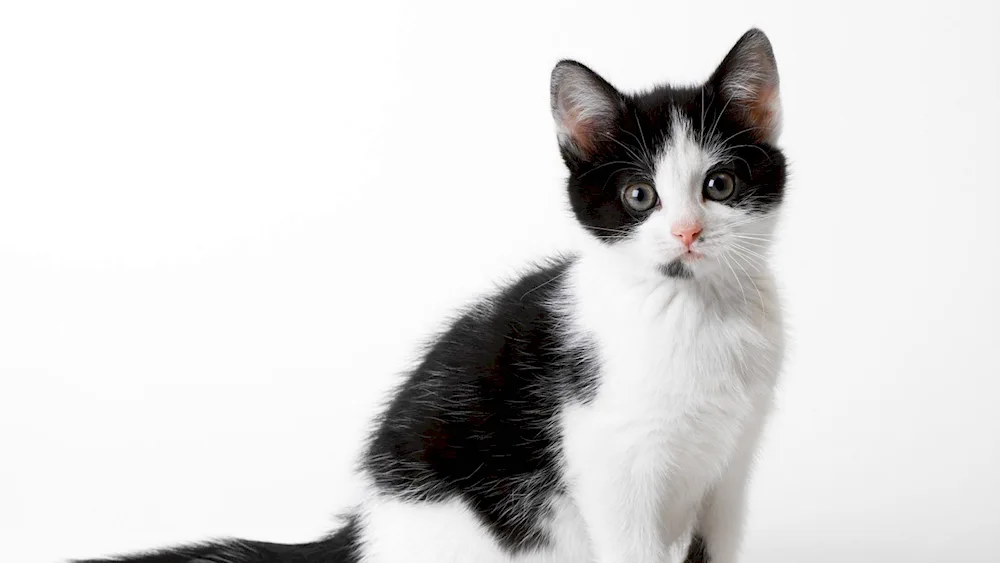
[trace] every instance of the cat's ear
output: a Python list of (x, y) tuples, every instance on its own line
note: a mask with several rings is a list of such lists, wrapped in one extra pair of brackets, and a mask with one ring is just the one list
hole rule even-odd
[(770, 42), (761, 30), (754, 28), (745, 33), (727, 55), (710, 80), (731, 110), (735, 110), (745, 124), (758, 139), (772, 143), (779, 137), (781, 129), (781, 109), (779, 93), (779, 79), (776, 62)]
[(586, 159), (594, 155), (597, 148), (613, 134), (614, 126), (622, 110), (623, 99), (615, 88), (589, 68), (575, 61), (563, 60), (556, 65), (551, 75), (551, 109), (557, 128), (560, 145), (578, 157)]

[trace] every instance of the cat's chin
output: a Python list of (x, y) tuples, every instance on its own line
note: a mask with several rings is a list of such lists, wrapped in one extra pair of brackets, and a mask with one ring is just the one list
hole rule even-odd
[(694, 273), (685, 259), (677, 258), (666, 264), (661, 264), (659, 267), (660, 272), (667, 277), (679, 279), (691, 279), (694, 277)]

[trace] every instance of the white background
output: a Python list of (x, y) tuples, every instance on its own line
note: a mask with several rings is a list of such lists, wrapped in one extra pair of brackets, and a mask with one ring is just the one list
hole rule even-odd
[(1000, 360), (998, 128), (1000, 124), (1000, 44), (988, 3), (768, 3), (670, 2), (536, 3), (453, 4), (182, 2), (9, 2), (0, 7), (0, 539), (4, 562), (44, 563), (217, 536), (301, 542), (325, 532), (354, 496), (351, 472), (369, 419), (424, 337), (450, 311), (533, 257), (571, 247), (578, 232), (566, 209), (548, 101), (549, 70), (560, 57), (578, 58), (624, 89), (704, 79), (747, 27), (760, 25), (771, 37), (781, 70), (791, 182), (775, 263), (785, 290), (792, 342), (777, 414), (759, 460), (744, 562), (997, 561), (1000, 556)]

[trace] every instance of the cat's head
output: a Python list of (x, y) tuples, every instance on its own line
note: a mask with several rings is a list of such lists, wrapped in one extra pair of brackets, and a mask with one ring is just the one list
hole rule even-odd
[(623, 263), (652, 275), (693, 279), (742, 274), (761, 267), (773, 235), (776, 213), (782, 201), (786, 174), (784, 157), (775, 145), (780, 131), (779, 79), (771, 45), (762, 31), (753, 28), (738, 41), (706, 83), (698, 87), (677, 88), (665, 86), (637, 94), (622, 93), (586, 66), (573, 61), (561, 61), (552, 72), (551, 99), (562, 156), (570, 172), (568, 189), (571, 206), (580, 223)]

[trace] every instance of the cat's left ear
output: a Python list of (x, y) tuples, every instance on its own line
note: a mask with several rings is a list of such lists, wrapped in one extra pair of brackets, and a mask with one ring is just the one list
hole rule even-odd
[(551, 109), (556, 124), (560, 145), (573, 156), (587, 160), (613, 135), (616, 121), (623, 107), (622, 97), (614, 87), (591, 69), (575, 61), (563, 60), (556, 65), (551, 75)]
[(735, 110), (741, 120), (759, 140), (771, 143), (777, 142), (781, 129), (781, 107), (779, 93), (779, 79), (776, 62), (770, 42), (761, 30), (754, 28), (745, 33), (727, 55), (710, 80), (731, 110)]

